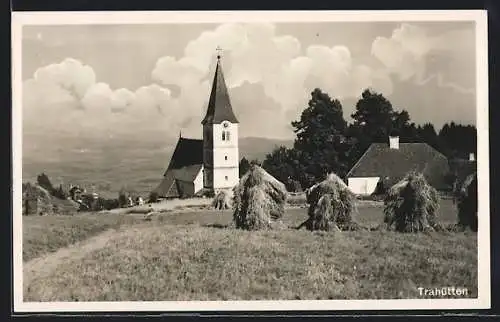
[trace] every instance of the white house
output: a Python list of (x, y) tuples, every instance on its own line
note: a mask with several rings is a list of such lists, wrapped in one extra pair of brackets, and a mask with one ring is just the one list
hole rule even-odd
[(239, 181), (238, 121), (233, 111), (224, 78), (219, 55), (218, 58), (206, 115), (202, 121), (203, 131), (203, 139), (189, 139), (180, 137), (173, 154), (169, 165), (160, 184), (153, 191), (161, 197), (188, 197), (196, 194), (203, 190), (217, 192), (221, 190), (231, 190)]
[(445, 156), (426, 143), (399, 143), (399, 137), (389, 137), (389, 144), (385, 143), (373, 143), (348, 173), (347, 176), (348, 186), (353, 193), (360, 195), (369, 195), (375, 192), (378, 184), (382, 180), (383, 185), (388, 188), (401, 179), (410, 171), (416, 171), (424, 174), (428, 182), (437, 189), (445, 189), (447, 185), (445, 177), (450, 171), (448, 160)]

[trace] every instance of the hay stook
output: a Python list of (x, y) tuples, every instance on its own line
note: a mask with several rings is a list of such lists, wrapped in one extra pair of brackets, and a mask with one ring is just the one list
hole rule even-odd
[(308, 219), (297, 228), (299, 229), (303, 226), (312, 231), (319, 230), (328, 231), (351, 230), (356, 230), (361, 229), (359, 225), (355, 223), (352, 217), (356, 205), (355, 196), (349, 189), (347, 185), (335, 174), (331, 172), (325, 180), (310, 187), (306, 192), (307, 203), (309, 204), (308, 215)]
[(412, 172), (407, 174), (404, 178), (389, 189), (384, 200), (384, 223), (389, 230), (393, 228), (397, 231), (402, 232), (415, 232), (441, 230), (441, 226), (438, 221), (439, 197), (437, 190), (428, 184), (423, 174)]
[(231, 207), (231, 197), (230, 192), (225, 190), (221, 190), (221, 191), (217, 193), (212, 202), (212, 207), (213, 207), (218, 210), (223, 210), (230, 209)]
[(468, 228), (473, 231), (477, 232), (478, 226), (478, 203), (477, 180), (477, 172), (468, 176), (465, 180), (458, 194), (457, 198), (458, 218), (458, 226), (462, 228)]
[(270, 229), (276, 229), (284, 227), (281, 221), (284, 214), (284, 208), (287, 195), (287, 191), (283, 183), (273, 177), (259, 166), (254, 164), (240, 180), (239, 184), (234, 189), (234, 210), (233, 221), (236, 228), (251, 230)]

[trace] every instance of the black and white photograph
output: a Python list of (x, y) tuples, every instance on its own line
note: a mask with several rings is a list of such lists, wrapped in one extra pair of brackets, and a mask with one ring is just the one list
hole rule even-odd
[(94, 311), (125, 311), (478, 309), (490, 307), (490, 231), (488, 141), (488, 67), (486, 13), (482, 11), (402, 11), (158, 12), (14, 12), (12, 17), (14, 186), (13, 190), (14, 308), (19, 312)]

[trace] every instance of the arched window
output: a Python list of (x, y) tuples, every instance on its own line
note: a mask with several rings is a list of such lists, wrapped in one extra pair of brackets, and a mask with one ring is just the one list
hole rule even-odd
[(225, 141), (226, 140), (225, 131), (222, 131), (222, 141)]

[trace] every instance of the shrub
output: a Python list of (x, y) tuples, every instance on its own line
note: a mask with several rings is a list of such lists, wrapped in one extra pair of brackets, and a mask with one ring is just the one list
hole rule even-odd
[(154, 192), (151, 192), (148, 199), (148, 203), (155, 203), (159, 201), (159, 195), (158, 193), (153, 191)]
[(457, 201), (458, 215), (458, 226), (465, 228), (469, 228), (473, 231), (477, 232), (478, 224), (478, 203), (477, 180), (477, 173), (472, 174), (467, 177), (458, 193)]

